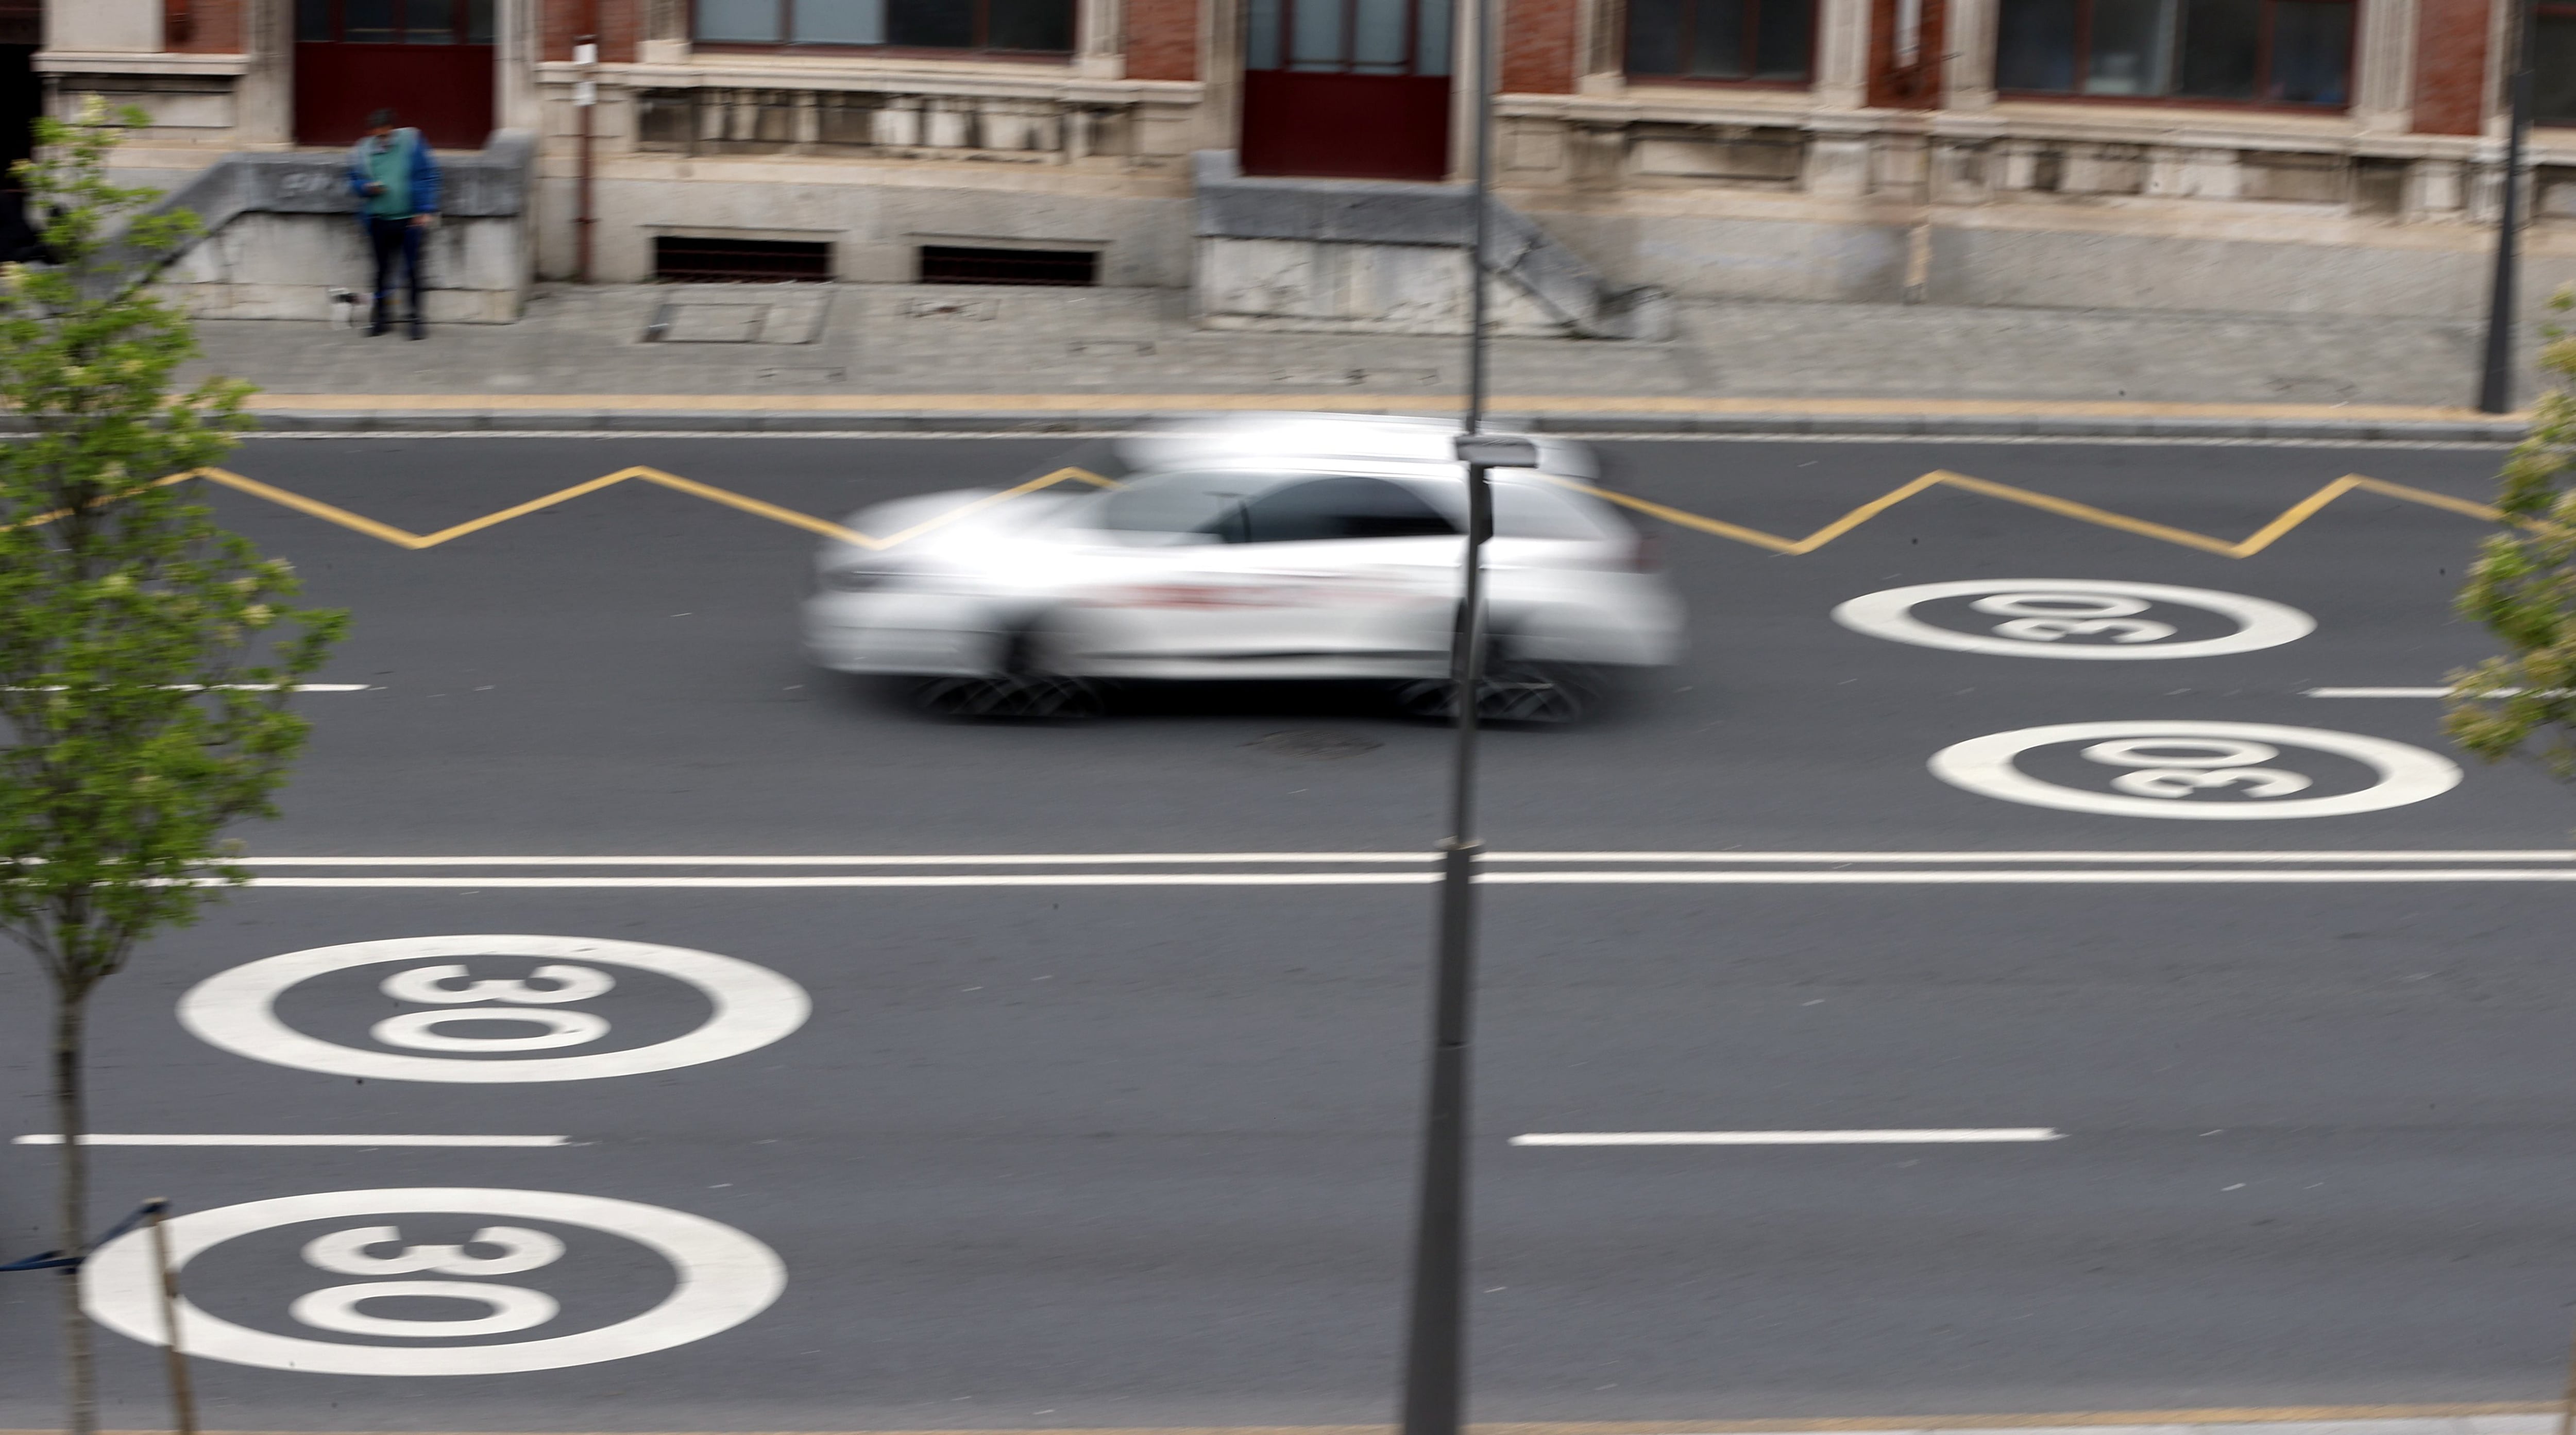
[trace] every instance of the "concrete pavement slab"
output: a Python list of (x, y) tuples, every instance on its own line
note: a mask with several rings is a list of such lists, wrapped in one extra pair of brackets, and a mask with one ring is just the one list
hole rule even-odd
[[(1457, 343), (1416, 338), (1222, 332), (1194, 328), (1178, 295), (1149, 290), (1010, 289), (985, 286), (552, 286), (511, 326), (445, 326), (423, 345), (287, 321), (205, 321), (203, 368), (260, 384), (263, 420), (281, 426), (424, 427), (507, 427), (513, 414), (605, 427), (755, 427), (858, 414), (1024, 427), (1048, 414), (1087, 413), (1096, 427), (1152, 412), (1217, 406), (1446, 411), (1465, 382)], [(2462, 407), (2474, 387), (2474, 347), (2468, 326), (2422, 321), (1744, 302), (1686, 305), (1679, 337), (1664, 343), (1499, 340), (1490, 377), (1499, 410), (1548, 422), (1614, 422), (1631, 430), (2368, 436), (2441, 426), (2490, 438), (2506, 430)], [(730, 315), (708, 334), (734, 343), (672, 342)]]

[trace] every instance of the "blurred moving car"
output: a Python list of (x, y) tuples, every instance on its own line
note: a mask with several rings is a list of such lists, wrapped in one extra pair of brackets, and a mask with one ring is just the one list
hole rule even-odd
[[(820, 588), (804, 608), (805, 645), (817, 665), (844, 673), (917, 676), (927, 706), (964, 715), (1065, 715), (1091, 710), (1105, 680), (1382, 679), (1394, 684), (1409, 711), (1444, 717), (1454, 699), (1446, 675), (1460, 586), (1467, 489), (1450, 422), (1332, 415), (1260, 415), (1179, 422), (1119, 446), (1124, 475), (1100, 488), (1070, 483), (997, 502), (998, 490), (945, 492), (878, 505), (847, 521), (862, 534), (905, 537), (882, 551), (828, 540), (816, 561)], [(1608, 671), (1666, 665), (1679, 656), (1681, 606), (1653, 565), (1650, 545), (1615, 507), (1576, 487), (1596, 476), (1588, 449), (1542, 437), (1539, 470), (1493, 470), (1487, 668), (1479, 715), (1528, 721), (1567, 721), (1590, 708)]]

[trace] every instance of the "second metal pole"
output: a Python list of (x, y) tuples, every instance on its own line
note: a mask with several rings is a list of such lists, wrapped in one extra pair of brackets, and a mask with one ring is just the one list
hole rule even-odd
[(2518, 258), (2523, 158), (2532, 104), (2536, 0), (2516, 0), (2514, 51), (2509, 89), (2509, 109), (2498, 232), (2478, 408), (2482, 411), (2499, 414), (2512, 411), (2518, 298)]
[(179, 1295), (166, 1226), (168, 1199), (155, 1197), (148, 1203), (150, 1236), (157, 1276), (158, 1303), (163, 1325), (166, 1367), (173, 1410), (174, 1435), (197, 1435), (198, 1426), (186, 1353), (183, 1349), (178, 1312)]
[[(1442, 843), (1432, 1027), (1401, 1414), (1403, 1435), (1456, 1435), (1462, 1425), (1465, 1364), (1464, 1300), (1467, 1252), (1469, 1085), (1475, 938), (1474, 876), (1481, 849), (1474, 823), (1477, 722), (1484, 656), (1484, 598), (1481, 550), (1491, 528), (1487, 462), (1468, 459), (1468, 515), (1459, 614), (1454, 626), (1451, 669), (1456, 730), (1448, 838)], [(1492, 0), (1477, 0), (1472, 10), (1474, 159), (1468, 261), (1468, 393), (1463, 428), (1469, 438), (1481, 433), (1486, 395), (1487, 276), (1484, 264), (1490, 228), (1491, 120), (1495, 42)]]

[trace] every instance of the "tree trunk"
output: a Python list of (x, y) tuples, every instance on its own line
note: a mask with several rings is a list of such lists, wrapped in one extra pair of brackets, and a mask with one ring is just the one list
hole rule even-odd
[[(87, 1154), (83, 1086), (83, 1012), (81, 998), (57, 990), (53, 1044), (53, 1093), (60, 1136), (60, 1254), (75, 1259), (87, 1255)], [(67, 1435), (95, 1435), (97, 1428), (92, 1330), (82, 1307), (79, 1265), (60, 1269)]]

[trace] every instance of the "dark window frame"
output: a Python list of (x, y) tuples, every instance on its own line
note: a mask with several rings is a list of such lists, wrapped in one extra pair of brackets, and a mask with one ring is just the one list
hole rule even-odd
[[(2361, 0), (2305, 0), (2309, 3), (2340, 3), (2349, 15), (2343, 83), (2344, 98), (2338, 102), (2295, 101), (2263, 98), (2261, 93), (2271, 82), (2272, 45), (2278, 0), (2257, 0), (2261, 7), (2253, 78), (2254, 98), (2195, 95), (2131, 95), (2085, 94), (2081, 89), (2047, 90), (2007, 88), (1998, 83), (1996, 94), (2003, 99), (2113, 106), (2271, 112), (2308, 115), (2347, 113), (2352, 108), (2354, 83), (2361, 70)], [(2090, 69), (2094, 0), (2072, 0), (2078, 8), (2069, 61), (2074, 83), (2079, 87)], [(2003, 37), (1999, 27), (1995, 41), (1999, 69)]]
[[(1352, 54), (1357, 33), (1358, 0), (1280, 0), (1277, 9), (1275, 46), (1279, 67), (1267, 73), (1306, 74), (1358, 74), (1388, 76), (1385, 68), (1365, 68)], [(1295, 61), (1295, 16), (1299, 4), (1336, 4), (1342, 11), (1340, 29), (1342, 57), (1334, 62)], [(1405, 16), (1401, 29), (1404, 40), (1404, 56), (1394, 77), (1448, 76), (1451, 55), (1426, 57), (1437, 69), (1427, 70), (1423, 44), (1423, 0), (1405, 0)], [(1251, 18), (1247, 10), (1245, 54), (1247, 70), (1255, 47), (1249, 31)], [(1450, 7), (1449, 38), (1454, 45), (1456, 36), (1457, 6)]]
[[(1619, 48), (1622, 73), (1629, 81), (1677, 85), (1791, 91), (1812, 89), (1815, 83), (1818, 41), (1821, 27), (1822, 0), (1804, 0), (1808, 24), (1804, 38), (1805, 67), (1800, 78), (1789, 79), (1692, 75), (1638, 70), (1629, 66), (1630, 32), (1634, 17), (1633, 6), (1622, 3)], [(1779, 0), (1744, 0), (1743, 41), (1741, 53), (1751, 58), (1757, 54), (1761, 5)], [(1686, 20), (1676, 52), (1687, 56), (1692, 29)]]
[[(448, 16), (445, 39), (414, 39), (410, 37), (407, 11), (420, 0), (386, 0), (393, 17), (392, 33), (400, 38), (380, 40), (353, 40), (345, 38), (348, 27), (346, 18), (347, 0), (295, 0), (291, 22), (296, 43), (412, 45), (465, 45), (494, 46), (497, 42), (497, 0), (443, 0)], [(305, 32), (305, 9), (317, 5), (325, 12), (331, 37), (323, 40), (308, 39)], [(491, 33), (481, 40), (471, 38), (476, 10), (479, 6), (484, 24)]]
[[(1064, 0), (1069, 12), (1068, 43), (1064, 50), (997, 49), (983, 43), (959, 47), (856, 43), (836, 41), (802, 41), (795, 38), (794, 15), (796, 0), (775, 0), (779, 15), (780, 42), (698, 40), (698, 0), (689, 0), (689, 31), (692, 49), (711, 52), (774, 53), (785, 51), (822, 53), (831, 52), (899, 57), (950, 58), (965, 56), (1004, 61), (1039, 63), (1070, 62), (1080, 46), (1081, 0)], [(975, 7), (975, 32), (980, 42), (990, 37), (992, 0), (971, 0)]]
[[(2576, 102), (2567, 110), (2556, 114), (2544, 114), (2541, 109), (2545, 81), (2535, 73), (2533, 117), (2532, 122), (2535, 127), (2576, 128)], [(2535, 49), (2539, 49), (2539, 26), (2553, 20), (2576, 22), (2576, 0), (2542, 0), (2536, 7)]]

